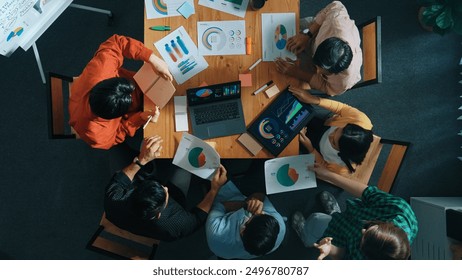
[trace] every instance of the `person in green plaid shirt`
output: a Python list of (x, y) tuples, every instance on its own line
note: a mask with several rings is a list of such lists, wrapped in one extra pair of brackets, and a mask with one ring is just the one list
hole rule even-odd
[(296, 212), (293, 217), (292, 226), (307, 247), (314, 246), (321, 250), (318, 259), (323, 259), (328, 256), (333, 259), (408, 259), (410, 255), (410, 245), (415, 238), (418, 230), (418, 225), (416, 217), (409, 204), (403, 199), (382, 191), (374, 186), (369, 186), (334, 173), (319, 165), (315, 165), (312, 170), (316, 172), (317, 178), (332, 183), (358, 198), (347, 200), (347, 206), (345, 211), (341, 213), (338, 204), (332, 194), (323, 191), (320, 197), (327, 214), (321, 213), (314, 213), (306, 220), (300, 212)]

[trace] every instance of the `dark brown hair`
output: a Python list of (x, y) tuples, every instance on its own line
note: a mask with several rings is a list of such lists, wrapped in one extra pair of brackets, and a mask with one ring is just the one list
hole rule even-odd
[(410, 244), (407, 235), (404, 230), (398, 227), (391, 222), (373, 221), (367, 221), (365, 227), (366, 231), (363, 235), (360, 246), (360, 250), (367, 259), (382, 260), (405, 260), (409, 258), (410, 254)]

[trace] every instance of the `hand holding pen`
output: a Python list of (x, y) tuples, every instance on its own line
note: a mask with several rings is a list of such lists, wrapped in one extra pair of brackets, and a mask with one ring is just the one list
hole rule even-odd
[(160, 115), (160, 110), (158, 106), (156, 106), (154, 114), (153, 113), (152, 111), (146, 112), (142, 112), (144, 113), (148, 113), (149, 115), (146, 122), (143, 126), (143, 130), (145, 129), (150, 122), (156, 123), (157, 122)]

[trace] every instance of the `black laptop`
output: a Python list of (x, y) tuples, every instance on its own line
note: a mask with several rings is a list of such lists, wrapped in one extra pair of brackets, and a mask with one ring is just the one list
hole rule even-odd
[(199, 138), (204, 139), (214, 138), (242, 133), (246, 130), (244, 117), (241, 100), (241, 81), (237, 81), (227, 83), (210, 85), (203, 87), (187, 89), (187, 93), (188, 109), (192, 126), (192, 134)]
[(302, 103), (297, 100), (287, 88), (279, 93), (277, 97), (261, 113), (250, 125), (247, 131), (256, 139), (272, 154), (276, 156), (284, 150), (284, 149), (300, 131), (313, 117), (313, 108), (311, 105)]

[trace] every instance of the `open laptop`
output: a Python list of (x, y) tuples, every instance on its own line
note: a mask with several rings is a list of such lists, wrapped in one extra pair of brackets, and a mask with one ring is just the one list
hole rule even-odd
[(187, 94), (188, 108), (192, 126), (192, 134), (199, 138), (204, 139), (214, 138), (242, 133), (246, 131), (245, 123), (241, 100), (241, 81), (232, 82), (212, 85), (196, 88), (187, 89), (186, 96)]
[(249, 126), (248, 132), (272, 154), (275, 156), (279, 155), (290, 142), (297, 136), (300, 131), (313, 117), (314, 108), (311, 105), (299, 102), (286, 87), (273, 101), (271, 102)]

